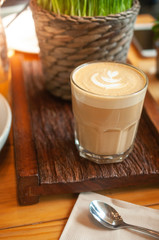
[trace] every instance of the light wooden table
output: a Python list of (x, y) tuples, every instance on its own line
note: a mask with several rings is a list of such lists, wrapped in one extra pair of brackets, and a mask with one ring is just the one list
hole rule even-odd
[[(39, 203), (31, 206), (19, 206), (16, 194), (16, 181), (14, 159), (14, 149), (12, 131), (11, 132), (8, 140), (0, 155), (0, 239), (19, 240), (17, 239), (24, 240), (22, 239), (36, 240), (59, 239), (65, 225), (77, 198), (78, 194), (67, 194), (41, 197)], [(109, 197), (114, 198), (149, 207), (159, 209), (159, 185), (154, 186), (141, 187), (131, 187), (122, 189), (102, 191), (98, 192)], [(151, 68), (154, 68), (155, 64), (155, 59), (143, 59), (138, 53), (135, 48), (131, 45), (128, 57), (134, 65), (146, 71)], [(150, 80), (149, 89), (154, 97), (159, 102), (159, 81), (156, 80), (154, 73), (148, 72)], [(36, 56), (25, 54), (25, 58), (31, 60), (37, 58)]]

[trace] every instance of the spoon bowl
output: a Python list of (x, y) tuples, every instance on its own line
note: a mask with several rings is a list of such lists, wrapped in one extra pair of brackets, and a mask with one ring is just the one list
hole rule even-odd
[(127, 228), (131, 228), (131, 229), (136, 231), (141, 232), (157, 239), (159, 239), (159, 232), (151, 230), (146, 228), (140, 227), (133, 225), (125, 223), (119, 213), (111, 206), (103, 202), (97, 200), (93, 200), (90, 204), (90, 212), (97, 221), (107, 228), (115, 230), (116, 229)]
[(120, 227), (123, 221), (121, 217), (117, 211), (109, 205), (105, 203), (95, 200), (91, 202), (90, 207), (90, 211), (94, 218), (99, 222), (106, 227), (111, 229), (115, 229)]

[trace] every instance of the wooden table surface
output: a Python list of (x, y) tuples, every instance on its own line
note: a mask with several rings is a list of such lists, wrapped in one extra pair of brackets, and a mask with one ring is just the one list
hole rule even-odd
[[(12, 129), (9, 138), (5, 146), (0, 154), (0, 239), (18, 239), (22, 240), (25, 239), (36, 240), (59, 239), (60, 236), (67, 221), (78, 196), (78, 194), (68, 194), (45, 196), (40, 198), (40, 202), (34, 205), (28, 206), (19, 206), (17, 199), (15, 170), (14, 159), (14, 153), (13, 136)], [(152, 208), (159, 209), (159, 185), (154, 186), (139, 187), (132, 187), (120, 189), (103, 191), (97, 192), (109, 197), (122, 200)], [(142, 58), (138, 53), (133, 45), (131, 45), (128, 57), (132, 63), (134, 65), (141, 68), (148, 74), (150, 82), (149, 86), (149, 90), (157, 102), (159, 103), (159, 80), (156, 79), (155, 74), (155, 58)], [(34, 59), (38, 59), (38, 56), (15, 52), (16, 55), (20, 55), (24, 57), (23, 61), (31, 61)]]

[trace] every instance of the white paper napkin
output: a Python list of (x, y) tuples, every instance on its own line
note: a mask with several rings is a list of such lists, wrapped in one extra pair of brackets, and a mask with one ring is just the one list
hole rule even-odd
[(109, 204), (117, 210), (123, 218), (125, 222), (136, 225), (159, 231), (159, 210), (149, 208), (133, 204), (119, 200), (106, 197), (102, 195), (90, 192), (91, 193), (81, 193), (78, 198), (76, 202), (69, 218), (62, 234), (59, 240), (102, 240), (106, 239), (111, 240), (127, 240), (153, 239), (153, 238), (140, 233), (138, 233), (132, 230), (126, 229), (114, 230), (110, 230), (104, 227), (97, 222), (91, 215), (89, 211), (89, 205), (92, 200), (100, 200), (105, 202)]

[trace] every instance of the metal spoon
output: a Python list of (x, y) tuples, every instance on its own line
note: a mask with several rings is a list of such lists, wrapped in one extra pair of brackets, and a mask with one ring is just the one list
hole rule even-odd
[(140, 227), (133, 225), (125, 223), (119, 214), (114, 208), (107, 204), (103, 202), (96, 200), (95, 200), (90, 203), (90, 212), (96, 220), (102, 224), (104, 226), (110, 229), (117, 229), (126, 228), (130, 228), (136, 231), (141, 232), (157, 239), (159, 239), (159, 232), (151, 230), (146, 228)]

